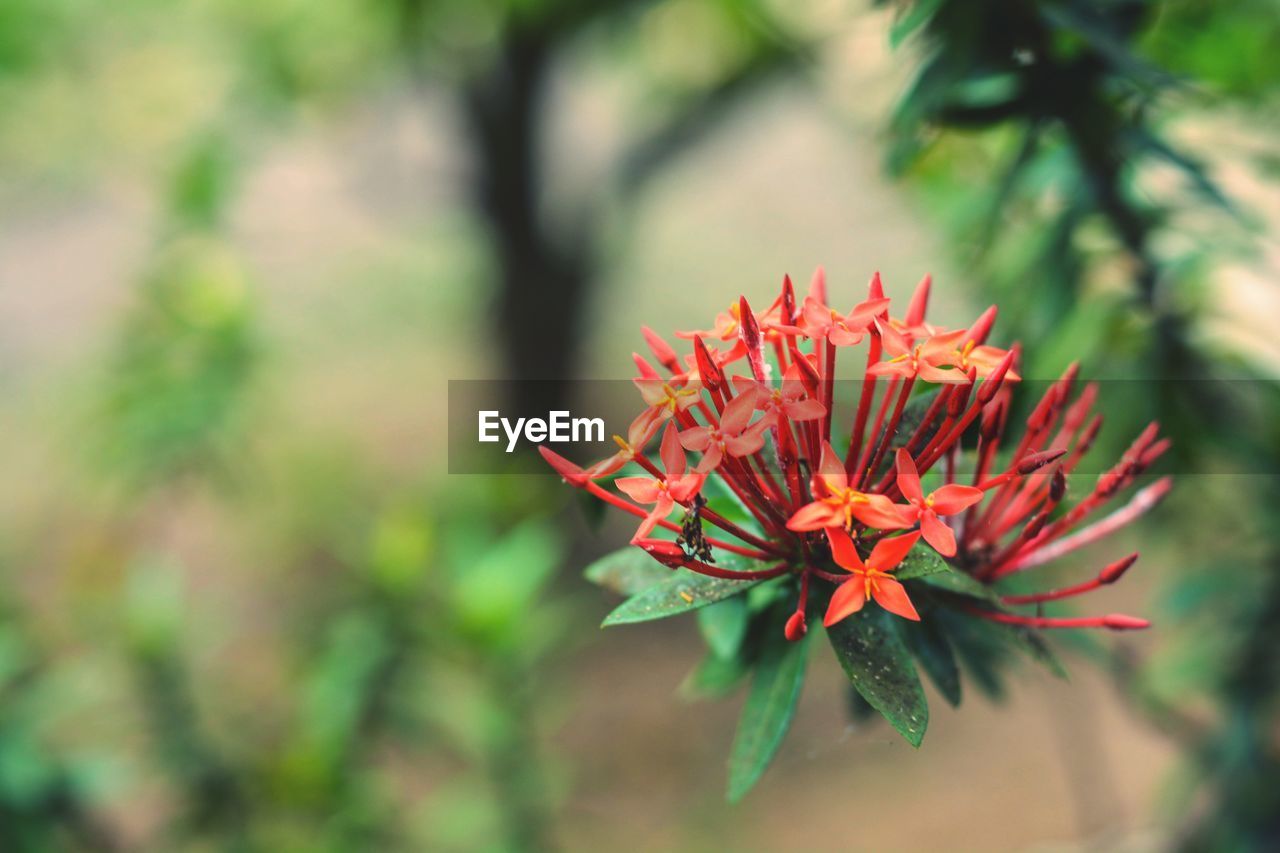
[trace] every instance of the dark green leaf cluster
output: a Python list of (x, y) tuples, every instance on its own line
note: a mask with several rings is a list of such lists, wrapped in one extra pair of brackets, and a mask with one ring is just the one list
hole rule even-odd
[[(608, 626), (655, 620), (694, 611), (708, 651), (682, 687), (694, 697), (723, 697), (748, 679), (750, 684), (729, 760), (728, 799), (739, 801), (757, 782), (776, 753), (794, 717), (804, 679), (809, 636), (822, 630), (816, 627), (798, 641), (788, 641), (782, 631), (795, 598), (797, 581), (789, 575), (763, 582), (726, 580), (661, 566), (638, 548), (629, 547), (602, 557), (585, 569), (587, 580), (628, 598), (603, 621)], [(1012, 653), (1020, 651), (1064, 677), (1066, 671), (1038, 632), (996, 624), (966, 615), (966, 608), (996, 605), (991, 589), (950, 565), (924, 544), (911, 552), (894, 575), (906, 585), (923, 618), (919, 623), (897, 618), (873, 604), (826, 630), (830, 645), (855, 694), (854, 713), (877, 712), (913, 746), (922, 744), (930, 713), (918, 670), (922, 669), (939, 692), (952, 706), (960, 704), (962, 664), (982, 691), (996, 698), (1002, 693), (1002, 674)], [(745, 571), (764, 567), (750, 559), (726, 555), (722, 568)], [(827, 603), (821, 594), (809, 600), (810, 622), (818, 626)]]

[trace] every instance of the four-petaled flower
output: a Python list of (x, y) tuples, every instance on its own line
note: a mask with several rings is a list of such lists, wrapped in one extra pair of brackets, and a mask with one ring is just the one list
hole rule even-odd
[(718, 426), (700, 426), (687, 429), (679, 434), (680, 443), (685, 449), (702, 452), (703, 457), (693, 471), (704, 474), (716, 468), (726, 454), (735, 458), (751, 455), (760, 450), (764, 443), (764, 430), (768, 424), (764, 419), (749, 427), (749, 422), (754, 410), (754, 401), (751, 395), (739, 395), (726, 405)]
[(656, 525), (667, 517), (677, 502), (684, 504), (700, 491), (706, 476), (700, 473), (686, 473), (686, 456), (680, 445), (674, 424), (668, 423), (661, 443), (660, 454), (665, 470), (665, 477), (622, 477), (615, 481), (616, 487), (639, 504), (654, 504), (653, 508), (643, 520), (632, 539), (632, 543), (647, 537)]
[(911, 526), (915, 520), (908, 507), (897, 505), (883, 494), (867, 494), (851, 487), (844, 466), (829, 443), (824, 442), (819, 468), (812, 479), (811, 490), (818, 499), (799, 508), (787, 522), (787, 527), (794, 531), (811, 531), (835, 527), (848, 530), (854, 519), (871, 527), (882, 530), (904, 529)]
[(869, 299), (858, 304), (845, 316), (835, 309), (827, 307), (817, 298), (811, 295), (806, 297), (802, 306), (801, 320), (798, 327), (780, 327), (783, 331), (798, 332), (813, 340), (825, 339), (835, 346), (851, 346), (861, 342), (875, 318), (887, 310), (890, 302), (887, 298)]
[(680, 387), (660, 379), (638, 378), (632, 380), (638, 389), (652, 416), (661, 420), (666, 420), (696, 404), (700, 398), (698, 386)]
[(952, 353), (948, 343), (937, 343), (937, 336), (912, 345), (911, 340), (888, 324), (877, 322), (883, 350), (889, 356), (889, 360), (877, 363), (868, 368), (867, 374), (874, 376), (898, 376), (908, 379), (919, 377), (930, 382), (953, 382), (965, 377), (961, 371), (943, 369), (951, 364)]
[(899, 449), (896, 458), (898, 487), (910, 505), (909, 512), (913, 521), (918, 519), (923, 537), (940, 555), (951, 557), (956, 555), (956, 541), (953, 531), (939, 519), (939, 515), (954, 515), (983, 500), (984, 492), (976, 487), (954, 484), (944, 485), (926, 496), (922, 491), (921, 481), (914, 461), (906, 449)]
[(920, 537), (919, 532), (880, 540), (873, 548), (865, 561), (860, 557), (852, 540), (843, 529), (828, 528), (827, 533), (833, 559), (837, 565), (851, 573), (851, 577), (839, 585), (833, 593), (823, 621), (828, 627), (861, 610), (869, 597), (886, 610), (909, 620), (919, 621), (920, 618), (901, 583), (888, 574), (896, 569)]
[(615, 434), (613, 439), (620, 449), (611, 456), (590, 466), (585, 470), (586, 476), (594, 480), (613, 474), (641, 453), (656, 432), (661, 422), (650, 409), (646, 409), (631, 422), (626, 440)]
[(738, 394), (752, 397), (754, 408), (765, 412), (764, 420), (774, 425), (784, 420), (799, 422), (815, 420), (824, 416), (827, 410), (820, 401), (805, 396), (806, 390), (797, 367), (793, 364), (785, 373), (780, 388), (771, 387), (748, 377), (734, 376), (731, 380)]
[[(978, 378), (986, 378), (998, 367), (1007, 354), (1007, 350), (985, 345), (976, 345), (968, 330), (958, 330), (935, 335), (926, 342), (932, 358), (937, 360), (933, 363), (953, 366), (966, 373), (971, 367), (975, 369)], [(1010, 380), (1019, 380), (1019, 376), (1013, 369), (1009, 369), (1005, 375)]]

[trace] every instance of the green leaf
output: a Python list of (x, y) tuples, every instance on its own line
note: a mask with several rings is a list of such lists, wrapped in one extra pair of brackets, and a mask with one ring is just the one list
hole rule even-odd
[(684, 569), (677, 569), (670, 573), (669, 577), (625, 601), (604, 620), (602, 627), (661, 619), (693, 610), (741, 594), (757, 584), (758, 580), (738, 580), (713, 578)]
[(737, 802), (753, 787), (768, 766), (791, 724), (802, 688), (806, 659), (806, 643), (803, 638), (797, 642), (787, 642), (779, 630), (771, 634), (756, 666), (751, 689), (744, 706), (730, 755), (727, 797), (730, 802)]
[[(998, 595), (987, 585), (982, 583), (967, 573), (945, 564), (945, 570), (917, 576), (922, 582), (936, 588), (953, 594), (977, 598), (993, 602), (998, 602)], [(896, 575), (902, 579), (901, 574)]]
[(934, 16), (941, 4), (941, 0), (915, 0), (902, 8), (906, 11), (900, 11), (892, 23), (889, 32), (889, 40), (891, 48), (896, 49), (913, 33)]
[(635, 595), (669, 578), (673, 571), (659, 563), (638, 547), (630, 546), (610, 553), (590, 564), (583, 572), (587, 580), (610, 591), (627, 596)]
[(928, 723), (928, 709), (926, 699), (909, 652), (894, 622), (895, 618), (876, 606), (869, 606), (828, 629), (829, 638), (837, 657), (853, 685), (872, 706), (878, 711), (914, 746), (920, 746)]
[(959, 669), (950, 643), (937, 621), (926, 615), (921, 622), (908, 624), (904, 626), (907, 641), (916, 659), (939, 691), (954, 708), (960, 705), (962, 695)]
[(939, 553), (925, 543), (921, 542), (910, 551), (894, 572), (894, 577), (900, 581), (909, 580), (951, 571), (954, 571)]
[(708, 646), (714, 654), (722, 658), (732, 658), (736, 656), (747, 631), (750, 615), (745, 596), (736, 596), (704, 608), (696, 612), (700, 630)]
[(687, 699), (717, 698), (728, 694), (741, 682), (748, 672), (748, 667), (740, 657), (721, 658), (709, 652), (684, 680), (678, 689), (679, 694)]
[(1004, 632), (1007, 640), (1034, 660), (1043, 665), (1058, 677), (1064, 680), (1069, 680), (1069, 675), (1067, 669), (1060, 659), (1039, 632), (1033, 629), (1021, 626), (1001, 626), (1008, 629)]

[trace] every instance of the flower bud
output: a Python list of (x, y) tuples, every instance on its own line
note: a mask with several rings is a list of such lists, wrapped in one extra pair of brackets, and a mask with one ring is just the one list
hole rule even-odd
[(584, 469), (544, 446), (539, 446), (538, 450), (544, 459), (566, 482), (578, 488), (586, 483), (589, 478)]
[(804, 613), (801, 609), (792, 614), (786, 623), (784, 630), (784, 635), (788, 641), (795, 642), (799, 640), (805, 636), (807, 632), (807, 626)]
[(904, 318), (907, 325), (913, 326), (923, 322), (926, 313), (931, 287), (931, 275), (926, 274), (919, 283), (911, 298)]
[(1060, 458), (1066, 453), (1065, 449), (1041, 451), (1027, 455), (1020, 460), (1017, 465), (1017, 474), (1028, 475)]
[(718, 391), (723, 382), (723, 373), (706, 347), (700, 336), (694, 336), (694, 343), (695, 357), (700, 380), (709, 391)]
[(1113, 583), (1121, 577), (1136, 561), (1140, 555), (1136, 552), (1128, 556), (1112, 563), (1103, 568), (1098, 575), (1099, 582), (1105, 584), (1109, 584)]
[(796, 304), (794, 287), (791, 279), (789, 275), (784, 275), (782, 294), (782, 319), (785, 324), (791, 324), (795, 322), (799, 313)]
[(676, 353), (668, 343), (648, 326), (641, 326), (641, 332), (655, 358), (672, 373), (680, 373), (681, 366)]
[(1054, 504), (1059, 503), (1065, 495), (1067, 487), (1066, 476), (1060, 467), (1054, 471), (1050, 482), (1049, 499)]
[(1147, 620), (1123, 614), (1109, 614), (1103, 617), (1103, 625), (1108, 628), (1115, 630), (1137, 630), (1144, 629), (1150, 626), (1150, 622)]
[(680, 546), (673, 542), (665, 540), (649, 539), (639, 539), (632, 542), (656, 560), (666, 566), (673, 569), (681, 567), (685, 560), (685, 556)]

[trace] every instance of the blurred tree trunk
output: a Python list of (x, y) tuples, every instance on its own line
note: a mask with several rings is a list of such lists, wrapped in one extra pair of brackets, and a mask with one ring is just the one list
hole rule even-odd
[(539, 142), (546, 81), (553, 50), (553, 37), (534, 28), (515, 25), (505, 33), (494, 62), (468, 83), (463, 96), (475, 159), (474, 200), (488, 227), (497, 278), (497, 318), (503, 353), (507, 402), (521, 415), (566, 408), (569, 396), (566, 380), (574, 376), (572, 360), (593, 272), (589, 256), (593, 239), (581, 225), (568, 241), (558, 241), (540, 201), (543, 168)]

